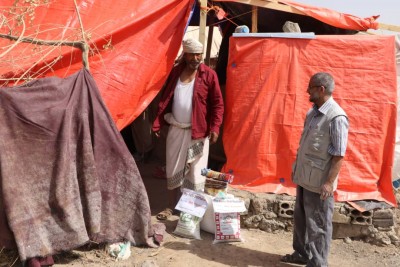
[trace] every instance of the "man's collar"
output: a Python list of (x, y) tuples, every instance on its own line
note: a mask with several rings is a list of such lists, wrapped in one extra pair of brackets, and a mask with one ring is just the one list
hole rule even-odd
[(204, 72), (205, 70), (205, 64), (204, 63), (200, 63), (200, 64), (198, 68), (199, 73), (200, 72)]
[(318, 108), (316, 104), (313, 105), (314, 110), (316, 110), (325, 115), (326, 115), (331, 106), (334, 101), (332, 95), (322, 106)]

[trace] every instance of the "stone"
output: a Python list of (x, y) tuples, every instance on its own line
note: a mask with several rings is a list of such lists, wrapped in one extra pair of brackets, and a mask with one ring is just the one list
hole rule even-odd
[(388, 232), (387, 235), (390, 239), (392, 243), (400, 241), (400, 238), (396, 235), (394, 231), (390, 231), (392, 232)]
[(346, 237), (345, 239), (344, 237), (344, 241), (347, 245), (348, 244), (352, 243), (352, 241), (350, 237)]
[(300, 33), (301, 31), (301, 30), (298, 23), (293, 22), (289, 21), (286, 21), (283, 27), (282, 28), (283, 32), (291, 32)]
[(263, 219), (260, 224), (259, 226), (260, 230), (266, 231), (269, 232), (275, 232), (279, 230), (283, 230), (286, 228), (284, 223), (273, 219), (269, 220), (265, 219)]
[(400, 247), (400, 241), (395, 241), (393, 242), (392, 242), (396, 247)]
[(157, 263), (155, 261), (151, 260), (146, 260), (139, 266), (142, 267), (158, 267)]
[(276, 218), (278, 217), (276, 213), (269, 211), (268, 211), (263, 215), (265, 219), (271, 219)]
[(351, 220), (351, 217), (348, 216), (340, 213), (338, 212), (340, 211), (335, 209), (333, 215), (332, 222), (337, 223), (346, 224), (350, 224)]
[(377, 227), (376, 229), (379, 231), (384, 232), (388, 232), (393, 230), (393, 227)]
[(375, 243), (380, 244), (386, 245), (390, 245), (391, 243), (391, 241), (387, 234), (386, 234), (382, 232), (379, 232), (375, 234)]
[(247, 228), (258, 228), (259, 226), (260, 219), (259, 221), (258, 218), (254, 218), (259, 215), (254, 215), (249, 217), (244, 220), (244, 226)]
[(378, 230), (371, 225), (371, 226), (366, 227), (368, 228), (362, 228), (361, 230), (361, 234), (364, 236), (368, 236), (376, 232), (378, 232)]
[(348, 207), (347, 209), (345, 205), (340, 205), (338, 209), (338, 212), (341, 214), (346, 215), (350, 214), (349, 213)]

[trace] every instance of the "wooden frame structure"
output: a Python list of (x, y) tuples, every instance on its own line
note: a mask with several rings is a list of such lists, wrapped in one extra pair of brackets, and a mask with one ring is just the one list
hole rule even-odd
[[(306, 14), (290, 6), (284, 4), (280, 4), (278, 0), (234, 0), (233, 2), (245, 4), (252, 6), (252, 23), (251, 32), (257, 32), (257, 25), (258, 17), (257, 15), (258, 7), (265, 8), (287, 12), (297, 14), (308, 16)], [(205, 45), (205, 29), (207, 16), (206, 15), (207, 4), (207, 0), (199, 0), (201, 9), (200, 16), (200, 28), (199, 41)], [(400, 32), (400, 26), (387, 24), (383, 23), (379, 23), (379, 30), (385, 30), (397, 32)], [(209, 37), (213, 35), (209, 35)], [(218, 1), (219, 0), (213, 0)]]

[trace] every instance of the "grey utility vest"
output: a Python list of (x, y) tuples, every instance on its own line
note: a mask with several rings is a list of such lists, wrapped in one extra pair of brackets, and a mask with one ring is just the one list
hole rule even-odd
[[(338, 116), (347, 116), (343, 109), (334, 101), (332, 101), (332, 105), (326, 115), (320, 113), (321, 119), (316, 126), (309, 130), (313, 112), (308, 112), (298, 151), (296, 161), (293, 165), (293, 172), (292, 174), (293, 182), (308, 190), (316, 193), (320, 193), (320, 188), (327, 180), (331, 165), (332, 157), (328, 152), (328, 147), (331, 142), (330, 135), (330, 122)], [(337, 187), (337, 178), (334, 184), (334, 191)]]

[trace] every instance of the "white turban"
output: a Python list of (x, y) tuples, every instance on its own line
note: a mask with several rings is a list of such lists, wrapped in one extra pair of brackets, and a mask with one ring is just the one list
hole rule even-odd
[(191, 39), (187, 39), (182, 42), (183, 50), (184, 53), (192, 53), (196, 54), (203, 53), (203, 44), (198, 41), (194, 39), (190, 38)]

